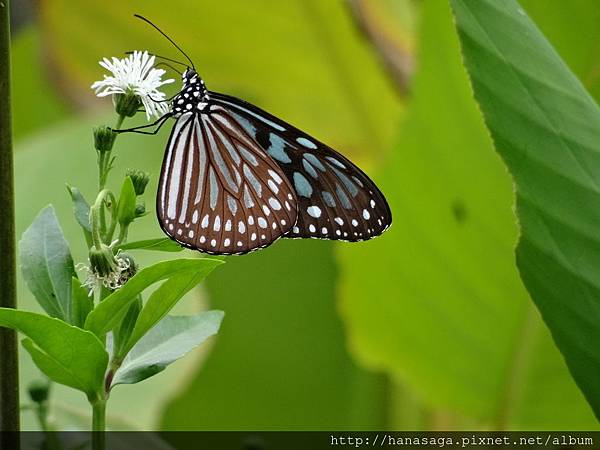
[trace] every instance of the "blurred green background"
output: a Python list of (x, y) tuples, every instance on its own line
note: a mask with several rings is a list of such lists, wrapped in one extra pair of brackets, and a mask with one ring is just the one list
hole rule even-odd
[[(213, 430), (447, 429), (597, 429), (597, 422), (575, 384), (519, 278), (513, 257), (517, 234), (511, 179), (494, 150), (468, 83), (446, 0), (316, 0), (211, 2), (186, 0), (107, 3), (91, 1), (13, 2), (13, 96), (16, 151), (17, 223), (19, 236), (43, 206), (54, 203), (77, 262), (85, 262), (85, 248), (64, 185), (66, 181), (90, 196), (94, 193), (95, 165), (91, 127), (114, 121), (109, 101), (96, 98), (88, 86), (103, 74), (97, 63), (104, 56), (121, 56), (125, 51), (139, 49), (179, 58), (178, 54), (160, 35), (131, 15), (139, 12), (166, 30), (191, 56), (209, 88), (242, 97), (287, 120), (352, 158), (377, 181), (389, 200), (396, 221), (391, 230), (378, 240), (357, 244), (283, 240), (267, 250), (243, 257), (232, 257), (179, 307), (188, 312), (211, 307), (227, 312), (220, 333), (211, 343), (143, 384), (116, 388), (109, 403), (109, 426), (115, 429)], [(599, 95), (600, 10), (593, 1), (528, 0), (521, 3), (598, 101)], [(156, 137), (127, 135), (118, 140), (112, 188), (130, 166), (153, 174), (153, 193), (168, 132), (165, 128)], [(79, 428), (89, 423), (84, 396), (56, 386), (52, 398), (52, 417), (59, 428)], [(134, 229), (132, 238), (160, 237), (159, 228), (152, 213)], [(22, 390), (40, 375), (22, 352)], [(22, 309), (38, 309), (21, 282), (18, 297)], [(37, 429), (33, 415), (24, 411), (24, 428)], [(166, 257), (139, 254), (142, 265)]]

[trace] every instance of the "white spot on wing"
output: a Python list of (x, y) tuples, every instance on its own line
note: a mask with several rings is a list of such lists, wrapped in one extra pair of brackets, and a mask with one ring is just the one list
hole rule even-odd
[(273, 180), (269, 179), (268, 181), (268, 185), (272, 191), (276, 194), (279, 192), (279, 189)]
[(273, 210), (277, 211), (281, 209), (281, 205), (279, 201), (276, 199), (272, 197), (268, 199), (269, 204)]
[(318, 147), (311, 141), (303, 137), (300, 137), (296, 138), (296, 140), (297, 142), (307, 148), (311, 149), (315, 149)]
[(279, 184), (281, 184), (283, 181), (281, 177), (275, 171), (271, 169), (268, 169), (268, 172), (271, 177)]
[(317, 206), (309, 206), (307, 209), (307, 213), (311, 216), (315, 218), (319, 218), (321, 215), (321, 209)]
[(203, 228), (207, 228), (208, 226), (209, 220), (209, 216), (207, 213), (203, 218), (201, 223), (201, 227)]

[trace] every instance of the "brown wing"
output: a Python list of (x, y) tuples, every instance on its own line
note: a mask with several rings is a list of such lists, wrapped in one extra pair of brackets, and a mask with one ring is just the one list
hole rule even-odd
[(273, 160), (224, 108), (212, 107), (210, 111), (184, 114), (178, 118), (170, 137), (162, 168), (157, 199), (157, 214), (162, 228), (167, 235), (187, 247), (214, 254), (241, 254), (267, 246), (289, 231), (295, 223), (297, 214), (296, 199), (293, 187)]

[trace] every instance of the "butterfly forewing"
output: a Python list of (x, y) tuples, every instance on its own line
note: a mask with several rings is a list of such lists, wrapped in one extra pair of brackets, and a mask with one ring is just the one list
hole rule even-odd
[(315, 238), (352, 241), (366, 240), (382, 234), (391, 224), (391, 212), (383, 195), (367, 175), (346, 158), (329, 147), (279, 119), (260, 109), (241, 100), (222, 94), (210, 92), (212, 100), (246, 131), (247, 135), (256, 141), (278, 165), (294, 188), (298, 211), (298, 217), (294, 227), (284, 236), (292, 238)]
[(297, 215), (295, 191), (282, 170), (258, 144), (248, 131), (224, 109), (217, 106), (206, 112), (190, 112), (179, 116), (171, 134), (163, 163), (157, 200), (157, 213), (162, 228), (171, 237), (186, 246), (206, 252), (220, 254), (234, 254), (245, 253), (268, 245), (292, 229)]

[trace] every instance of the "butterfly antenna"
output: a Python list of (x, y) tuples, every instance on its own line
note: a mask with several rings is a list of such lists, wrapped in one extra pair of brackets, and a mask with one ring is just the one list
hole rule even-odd
[(134, 14), (134, 18), (135, 17), (141, 20), (142, 20), (150, 25), (155, 29), (161, 34), (179, 50), (185, 57), (190, 64), (193, 69), (195, 70), (194, 64), (193, 63), (189, 56), (183, 51), (179, 45), (178, 45), (165, 33), (156, 25), (146, 18), (138, 14)]
[[(149, 55), (154, 56), (161, 59), (175, 63), (184, 66), (182, 67), (187, 67), (188, 65), (179, 61), (166, 57), (153, 53), (149, 53)], [(134, 53), (134, 51), (128, 51), (124, 53), (128, 55), (129, 55)]]
[(162, 66), (168, 67), (169, 68), (175, 72), (178, 73), (180, 72), (174, 67), (170, 64), (166, 62), (162, 61), (155, 65), (156, 68)]

